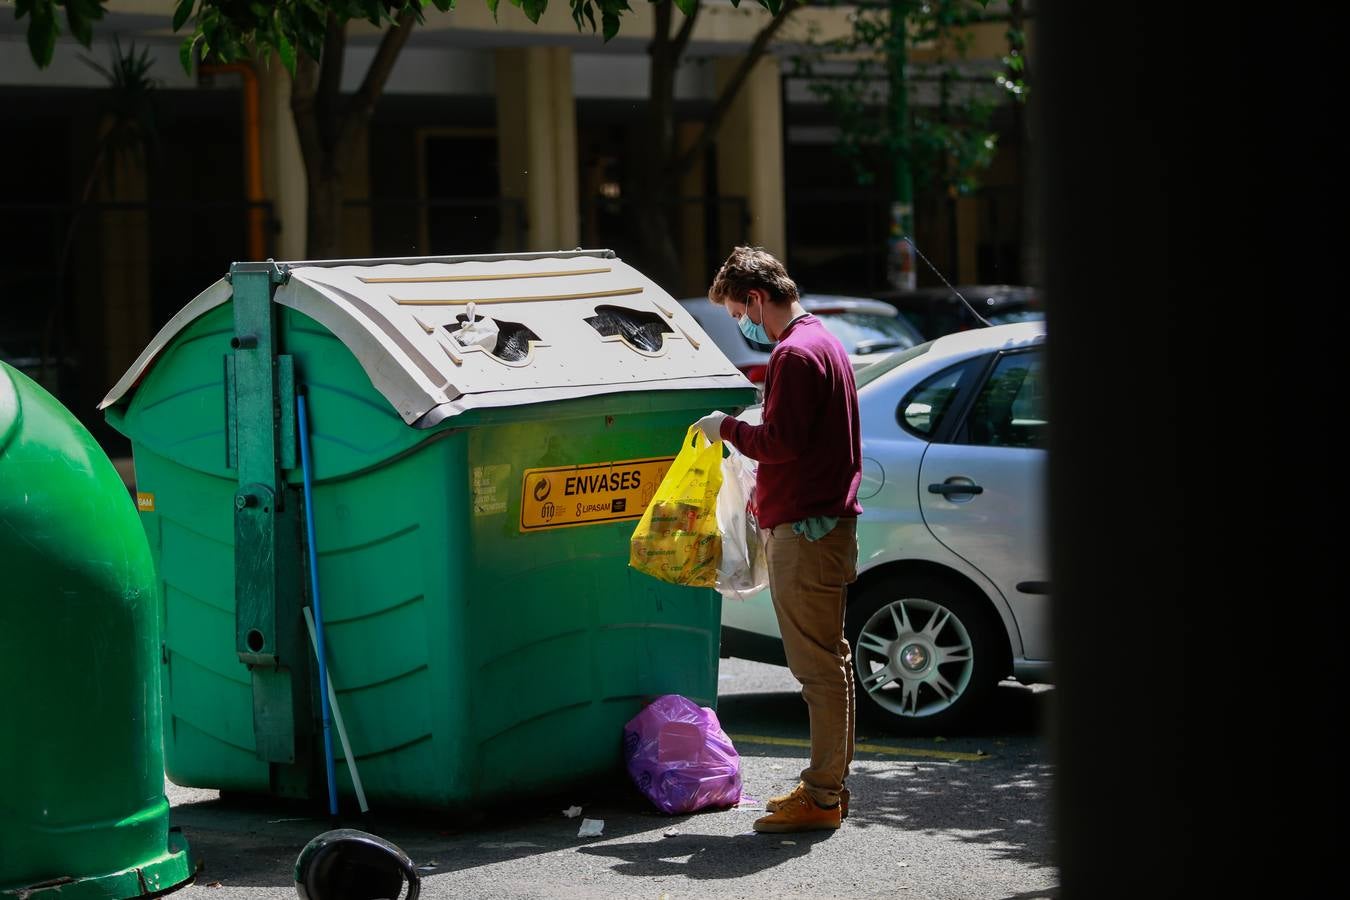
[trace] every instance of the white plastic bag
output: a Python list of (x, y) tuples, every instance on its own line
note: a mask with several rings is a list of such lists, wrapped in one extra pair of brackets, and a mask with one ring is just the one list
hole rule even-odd
[(475, 313), (475, 303), (469, 302), (467, 309), (467, 318), (463, 325), (452, 336), (464, 347), (477, 346), (491, 353), (495, 349), (499, 336), (499, 327), (495, 321), (488, 317), (477, 317)]
[(717, 500), (717, 523), (722, 536), (722, 556), (715, 587), (727, 599), (744, 600), (768, 587), (768, 569), (763, 536), (754, 515), (754, 495), (757, 464), (728, 445), (729, 454), (722, 462), (722, 481)]

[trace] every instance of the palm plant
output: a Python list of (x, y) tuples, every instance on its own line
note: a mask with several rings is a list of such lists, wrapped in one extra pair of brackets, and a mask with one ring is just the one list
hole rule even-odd
[(87, 56), (81, 56), (81, 61), (104, 77), (109, 85), (102, 95), (105, 110), (93, 157), (83, 182), (78, 201), (72, 210), (57, 263), (54, 296), (44, 323), (40, 357), (39, 380), (46, 384), (55, 328), (68, 301), (65, 296), (66, 275), (72, 246), (80, 223), (100, 183), (114, 184), (117, 165), (123, 162), (143, 162), (147, 154), (157, 151), (158, 141), (155, 120), (155, 92), (158, 82), (149, 74), (154, 61), (144, 47), (138, 54), (134, 41), (125, 53), (114, 36), (110, 65), (104, 66)]

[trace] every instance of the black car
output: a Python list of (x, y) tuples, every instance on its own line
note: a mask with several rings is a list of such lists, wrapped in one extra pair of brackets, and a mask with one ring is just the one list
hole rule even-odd
[[(980, 326), (981, 322), (949, 287), (925, 287), (914, 291), (887, 291), (874, 296), (891, 304), (929, 340), (943, 335)], [(992, 324), (1005, 324), (1013, 322), (1044, 319), (1044, 313), (1037, 290), (1033, 287), (1016, 285), (957, 285), (956, 289), (984, 320)]]

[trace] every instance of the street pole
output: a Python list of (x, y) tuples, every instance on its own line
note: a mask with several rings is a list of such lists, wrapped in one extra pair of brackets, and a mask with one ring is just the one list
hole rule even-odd
[(912, 0), (890, 0), (888, 53), (889, 94), (888, 98), (889, 128), (893, 167), (893, 179), (888, 242), (888, 280), (893, 288), (912, 291), (917, 286), (913, 248), (905, 239), (913, 234), (913, 180), (909, 156), (909, 130), (906, 82), (907, 49), (906, 44), (906, 29)]

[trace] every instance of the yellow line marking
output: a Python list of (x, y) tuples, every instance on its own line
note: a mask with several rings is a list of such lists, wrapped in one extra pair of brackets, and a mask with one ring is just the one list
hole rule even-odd
[(644, 292), (642, 287), (568, 294), (504, 297), (427, 298), (413, 298), (391, 297), (399, 305), (463, 305), (471, 302), (485, 306), (498, 303), (507, 303), (588, 299), (638, 294)]
[(608, 273), (612, 271), (611, 267), (537, 272), (503, 273), (492, 273), (468, 275), (412, 277), (358, 277), (362, 282), (370, 284), (418, 283), (468, 282), (565, 276)]
[[(933, 750), (921, 748), (894, 747), (870, 743), (859, 743), (854, 746), (855, 752), (873, 753), (897, 756), (912, 756), (962, 761), (980, 761), (990, 758), (988, 754), (965, 752)], [(810, 747), (810, 740), (752, 735), (734, 734), (728, 736), (733, 742), (806, 748)]]

